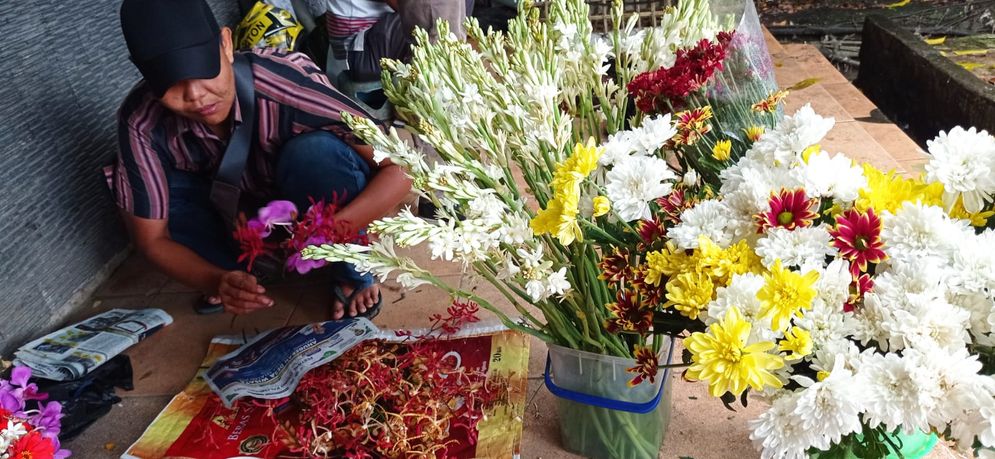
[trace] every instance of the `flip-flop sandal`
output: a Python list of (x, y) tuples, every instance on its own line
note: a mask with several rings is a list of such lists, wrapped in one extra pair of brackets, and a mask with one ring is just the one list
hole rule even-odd
[(207, 296), (201, 296), (195, 303), (193, 307), (196, 313), (200, 315), (211, 315), (220, 313), (224, 311), (224, 305), (221, 303), (213, 304), (209, 302)]
[[(356, 288), (351, 295), (346, 296), (340, 285), (334, 283), (333, 288), (333, 293), (338, 301), (342, 303), (344, 308), (347, 308), (357, 294), (366, 289), (364, 288)], [(379, 314), (382, 306), (383, 300), (382, 290), (378, 294), (378, 301), (363, 313), (358, 313), (355, 317), (364, 317), (371, 320)], [(342, 320), (350, 318), (343, 316)]]

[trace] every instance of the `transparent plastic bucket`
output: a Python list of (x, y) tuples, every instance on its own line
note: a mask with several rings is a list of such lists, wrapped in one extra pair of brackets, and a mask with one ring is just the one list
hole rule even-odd
[[(634, 387), (629, 387), (628, 383), (634, 375), (625, 370), (636, 365), (636, 360), (580, 351), (550, 344), (546, 373), (546, 385), (558, 399), (558, 411), (562, 445), (566, 450), (592, 458), (635, 459), (657, 457), (671, 416), (672, 401), (669, 369), (659, 371), (655, 383), (644, 382)], [(668, 339), (661, 348), (666, 355), (661, 361), (671, 362), (673, 343)]]

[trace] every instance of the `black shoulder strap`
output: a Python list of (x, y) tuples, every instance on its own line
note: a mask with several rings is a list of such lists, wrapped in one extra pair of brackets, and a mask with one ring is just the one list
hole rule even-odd
[(233, 67), (235, 75), (236, 92), (241, 114), (241, 123), (235, 127), (219, 167), (212, 186), (210, 198), (229, 227), (233, 229), (237, 216), (241, 179), (243, 175), (256, 127), (255, 118), (255, 103), (254, 80), (249, 59), (245, 54), (235, 54)]

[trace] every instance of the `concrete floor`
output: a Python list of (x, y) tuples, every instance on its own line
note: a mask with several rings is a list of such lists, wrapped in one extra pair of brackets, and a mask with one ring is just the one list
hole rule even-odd
[[(213, 335), (252, 334), (264, 329), (331, 319), (328, 315), (329, 295), (319, 286), (321, 279), (295, 279), (269, 289), (277, 303), (269, 310), (233, 319), (231, 315), (196, 316), (191, 309), (199, 294), (164, 277), (138, 256), (131, 256), (96, 294), (91, 308), (78, 313), (82, 318), (110, 308), (159, 307), (173, 315), (174, 323), (128, 351), (134, 368), (135, 390), (120, 393), (123, 401), (79, 438), (66, 444), (80, 458), (118, 457), (142, 432), (173, 395), (179, 392), (194, 375)], [(810, 101), (818, 113), (836, 118), (838, 124), (821, 146), (831, 152), (844, 152), (854, 159), (910, 173), (918, 170), (924, 161), (923, 153), (903, 132), (880, 115), (872, 104), (810, 45), (780, 45), (769, 38), (769, 46), (777, 70), (778, 82), (784, 87), (814, 76), (820, 79), (817, 85), (791, 93), (785, 110), (790, 113)], [(727, 411), (720, 402), (707, 396), (706, 385), (686, 382), (674, 375), (672, 417), (660, 458), (708, 458), (759, 457), (748, 438), (746, 421), (758, 415), (765, 407), (757, 401), (736, 412)], [(546, 345), (534, 339), (531, 348), (528, 402), (525, 415), (522, 456), (528, 458), (575, 458), (560, 448), (555, 399), (541, 384)], [(446, 310), (448, 299), (427, 287), (405, 292), (397, 284), (387, 283), (384, 289), (385, 309), (375, 321), (380, 328), (415, 328), (427, 325), (428, 315)], [(461, 277), (458, 265), (430, 261), (424, 252), (409, 253), (421, 265), (458, 283)], [(931, 454), (931, 458), (959, 457), (941, 445)], [(484, 297), (497, 299), (497, 293), (486, 285), (480, 285), (477, 293)]]

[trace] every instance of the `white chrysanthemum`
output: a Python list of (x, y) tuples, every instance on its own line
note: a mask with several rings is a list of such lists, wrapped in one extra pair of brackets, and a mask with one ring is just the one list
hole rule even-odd
[(853, 334), (852, 323), (846, 320), (847, 316), (843, 311), (842, 303), (830, 305), (822, 301), (814, 301), (811, 309), (807, 310), (801, 318), (795, 319), (795, 324), (809, 331), (814, 350), (818, 350), (831, 347), (838, 344), (842, 340), (847, 343), (846, 338)]
[(983, 210), (985, 203), (990, 202), (995, 191), (995, 138), (986, 131), (979, 131), (973, 127), (967, 131), (958, 125), (948, 133), (941, 131), (938, 137), (927, 142), (929, 152), (932, 157), (925, 167), (927, 179), (932, 182), (941, 182), (944, 186), (944, 200), (948, 207), (954, 204), (958, 196), (962, 196), (965, 209), (973, 213)]
[(848, 261), (840, 259), (836, 259), (823, 269), (819, 271), (819, 278), (815, 285), (817, 292), (817, 296), (814, 303), (820, 303), (824, 305), (828, 311), (837, 313), (842, 311), (843, 306), (849, 299), (852, 276), (849, 271), (850, 265)]
[(834, 257), (838, 250), (831, 245), (831, 236), (823, 226), (817, 227), (803, 227), (790, 230), (779, 227), (773, 228), (767, 231), (764, 237), (760, 238), (756, 246), (756, 253), (762, 258), (763, 264), (770, 269), (779, 259), (785, 267), (798, 267), (802, 273), (811, 270), (821, 271), (825, 266), (827, 257)]
[(761, 459), (799, 459), (808, 458), (807, 450), (816, 442), (815, 429), (803, 429), (802, 420), (795, 412), (797, 406), (798, 394), (788, 392), (773, 401), (771, 407), (757, 418), (748, 422), (751, 429), (750, 437), (756, 448), (761, 451)]
[(751, 232), (752, 222), (739, 218), (735, 218), (734, 214), (722, 201), (714, 200), (707, 200), (683, 212), (681, 216), (681, 222), (668, 230), (667, 234), (681, 249), (693, 249), (698, 247), (699, 237), (703, 235), (720, 247), (725, 248)]
[(828, 197), (845, 202), (857, 200), (859, 190), (867, 186), (867, 181), (860, 166), (854, 164), (852, 160), (841, 154), (831, 156), (828, 152), (823, 151), (810, 155), (807, 162), (800, 167), (801, 179), (809, 196)]
[(900, 427), (907, 433), (911, 433), (916, 429), (923, 431), (930, 431), (927, 419), (931, 411), (937, 407), (937, 397), (940, 393), (935, 376), (931, 371), (922, 367), (921, 359), (916, 351), (909, 349), (904, 357), (894, 353), (884, 355), (867, 352), (862, 357), (858, 365), (857, 385), (865, 394), (865, 420), (870, 427), (876, 427), (883, 424), (889, 431)]
[(709, 325), (723, 319), (726, 313), (730, 307), (736, 307), (747, 321), (753, 324), (748, 342), (771, 341), (777, 338), (779, 334), (771, 329), (771, 317), (764, 317), (761, 313), (762, 305), (756, 294), (765, 284), (763, 277), (757, 274), (749, 273), (733, 276), (728, 287), (719, 287), (716, 291), (716, 298), (707, 305), (707, 315), (703, 320)]
[(885, 269), (879, 271), (874, 280), (874, 293), (885, 303), (896, 307), (906, 303), (909, 295), (921, 295), (933, 298), (941, 298), (947, 294), (949, 281), (952, 275), (951, 270), (945, 265), (937, 263), (933, 260), (921, 260), (919, 264), (903, 263), (882, 265)]
[(743, 214), (754, 215), (769, 208), (769, 200), (772, 193), (778, 192), (783, 189), (795, 189), (803, 186), (797, 174), (787, 167), (777, 167), (746, 158), (738, 163), (724, 170), (720, 174), (721, 185), (720, 193), (732, 208)]
[[(950, 423), (951, 437), (958, 442), (960, 449), (967, 451), (972, 450), (976, 438), (984, 447), (995, 448), (995, 381), (991, 376), (977, 375), (970, 385), (970, 391), (973, 395), (974, 404), (955, 416)], [(978, 457), (986, 457), (980, 453)]]
[(644, 119), (640, 128), (633, 131), (635, 148), (635, 154), (640, 155), (652, 154), (658, 150), (677, 133), (677, 129), (673, 125), (670, 113), (663, 115), (659, 115)]
[(881, 238), (889, 257), (896, 263), (903, 263), (917, 264), (928, 258), (943, 260), (951, 259), (958, 247), (958, 240), (974, 234), (965, 220), (951, 220), (941, 208), (920, 203), (905, 202), (895, 215), (885, 212), (883, 216), (883, 227)]
[(857, 385), (855, 376), (845, 365), (842, 360), (837, 360), (828, 377), (819, 382), (805, 381), (802, 385), (806, 388), (799, 393), (794, 413), (801, 421), (803, 429), (813, 431), (816, 441), (811, 445), (818, 449), (827, 450), (834, 444), (839, 443), (842, 437), (861, 429), (860, 414), (863, 410), (863, 399), (861, 388)]
[(814, 346), (813, 352), (809, 358), (813, 370), (818, 371), (830, 372), (839, 363), (843, 365), (849, 370), (854, 371), (858, 368), (861, 357), (859, 348), (850, 340), (841, 335), (834, 340), (827, 341), (818, 346)]
[(904, 305), (895, 305), (879, 326), (887, 333), (887, 346), (879, 342), (882, 348), (894, 350), (913, 348), (923, 350), (937, 348), (953, 351), (963, 348), (970, 339), (967, 330), (970, 320), (970, 312), (947, 303), (940, 298), (911, 293)]
[(931, 412), (928, 420), (931, 425), (941, 428), (954, 419), (976, 408), (983, 403), (982, 399), (992, 397), (987, 386), (991, 385), (991, 378), (978, 376), (982, 366), (976, 355), (971, 355), (965, 347), (951, 352), (947, 350), (935, 349), (921, 353), (924, 366), (935, 374), (937, 385), (941, 392), (939, 396), (937, 409)]
[(672, 183), (677, 177), (664, 160), (654, 157), (634, 157), (624, 159), (616, 164), (606, 175), (606, 183), (605, 187), (607, 196), (611, 201), (613, 209), (620, 218), (626, 221), (631, 221), (652, 218), (648, 202), (666, 195), (672, 191)]
[(852, 313), (845, 316), (846, 325), (852, 332), (852, 337), (865, 346), (873, 340), (887, 346), (887, 338), (891, 335), (881, 327), (885, 321), (891, 320), (892, 311), (887, 304), (880, 300), (880, 296), (875, 293), (867, 293), (864, 298), (863, 305)]
[(792, 116), (785, 116), (776, 128), (765, 134), (755, 143), (747, 153), (747, 157), (755, 158), (766, 164), (779, 165), (792, 165), (800, 162), (800, 155), (804, 149), (821, 141), (835, 124), (835, 119), (822, 117), (815, 113), (810, 104), (806, 104)]
[(951, 290), (961, 293), (982, 293), (986, 291), (995, 291), (995, 231), (989, 229), (978, 236), (970, 235), (959, 239), (950, 264), (954, 269), (950, 269), (951, 277)]
[(599, 164), (603, 166), (610, 166), (629, 157), (636, 148), (635, 143), (637, 135), (632, 131), (623, 130), (609, 136), (606, 142), (602, 144), (603, 152), (599, 160)]

